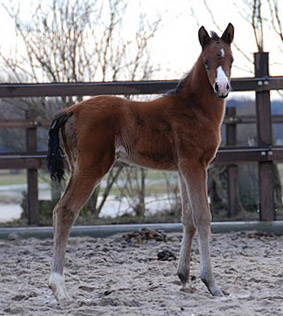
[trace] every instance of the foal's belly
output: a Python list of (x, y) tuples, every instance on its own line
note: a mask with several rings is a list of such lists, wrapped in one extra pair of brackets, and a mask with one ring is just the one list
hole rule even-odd
[(116, 160), (123, 162), (127, 164), (132, 165), (153, 169), (164, 170), (177, 170), (177, 165), (175, 162), (175, 158), (171, 150), (160, 150), (160, 148), (154, 148), (154, 145), (150, 148), (141, 148), (137, 147), (129, 149), (123, 146), (119, 146), (116, 150)]

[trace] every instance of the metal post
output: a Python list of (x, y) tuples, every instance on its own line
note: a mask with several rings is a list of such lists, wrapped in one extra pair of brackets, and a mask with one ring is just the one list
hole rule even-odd
[[(274, 197), (273, 190), (273, 161), (265, 161), (263, 162), (259, 162), (258, 169), (259, 167), (259, 184), (260, 206), (260, 220), (265, 221), (271, 221), (275, 219)], [(271, 114), (270, 91), (258, 91), (256, 94), (256, 104), (257, 126), (257, 138), (258, 146), (268, 148), (272, 145), (272, 121)], [(255, 72), (255, 77), (262, 78), (269, 76), (269, 57), (268, 53), (263, 52), (254, 54)], [(259, 86), (268, 84), (268, 80), (262, 80), (258, 82)]]
[[(238, 167), (236, 164), (228, 165), (228, 217), (230, 218), (234, 217), (237, 213), (238, 209), (238, 198), (239, 194), (238, 185)], [(226, 110), (226, 116), (227, 120), (226, 129), (226, 146), (236, 146), (236, 107), (228, 107)]]
[[(37, 169), (27, 169), (27, 196), (28, 218), (28, 225), (39, 225), (39, 213), (38, 190), (38, 173)], [(34, 126), (26, 129), (26, 149), (29, 154), (35, 154), (37, 150), (37, 133), (36, 124)], [(34, 121), (36, 117), (35, 110), (26, 110), (26, 119)]]

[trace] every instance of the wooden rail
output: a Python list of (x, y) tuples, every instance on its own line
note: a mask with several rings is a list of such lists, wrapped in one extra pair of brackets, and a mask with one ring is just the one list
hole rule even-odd
[[(18, 84), (9, 83), (5, 84), (0, 84), (0, 97), (3, 98), (30, 97), (79, 96), (92, 96), (104, 94), (105, 95), (125, 95), (160, 94), (172, 89), (176, 87), (178, 80), (165, 80), (161, 81), (157, 80), (146, 80), (144, 81), (137, 81), (133, 82), (129, 81), (103, 82), (64, 83)], [(236, 78), (232, 79), (232, 90), (236, 92), (251, 91), (260, 92), (283, 89), (283, 82), (282, 77), (259, 76), (255, 78)]]
[[(272, 147), (268, 148), (254, 147), (237, 147), (233, 148), (223, 147), (218, 150), (217, 156), (213, 162), (215, 164), (244, 164), (248, 163), (269, 162), (283, 162), (283, 147)], [(0, 169), (45, 169), (46, 167), (45, 161), (47, 156), (47, 152), (37, 152), (36, 154), (24, 153), (0, 154)]]
[[(234, 108), (228, 108), (224, 122), (227, 126), (226, 130), (227, 146), (219, 149), (214, 163), (223, 163), (228, 165), (229, 184), (228, 188), (229, 198), (229, 216), (235, 215), (238, 203), (237, 198), (238, 175), (237, 165), (241, 163), (258, 163), (259, 167), (260, 191), (260, 220), (267, 221), (275, 219), (275, 210), (273, 198), (273, 185), (272, 170), (273, 162), (283, 162), (283, 147), (272, 147), (271, 123), (283, 123), (283, 116), (281, 115), (271, 117), (270, 110), (270, 90), (276, 90), (283, 89), (283, 77), (270, 77), (268, 71), (268, 53), (255, 54), (255, 78), (238, 78), (232, 79), (232, 91), (256, 91), (256, 118), (251, 116), (235, 116)], [(103, 94), (126, 95), (149, 94), (160, 94), (174, 88), (178, 82), (177, 80), (157, 81), (126, 82), (128, 81), (113, 82), (65, 83), (27, 84), (0, 84), (0, 98), (60, 96), (91, 96)], [(0, 154), (0, 169), (27, 169), (29, 224), (39, 224), (37, 170), (45, 167), (46, 152), (40, 152), (36, 151), (37, 143), (37, 127), (49, 127), (50, 121), (36, 121), (34, 111), (27, 111), (25, 120), (0, 120), (0, 128), (26, 128), (26, 141), (27, 151), (23, 153), (8, 153)], [(236, 148), (236, 126), (241, 123), (257, 123), (258, 143), (256, 147)]]

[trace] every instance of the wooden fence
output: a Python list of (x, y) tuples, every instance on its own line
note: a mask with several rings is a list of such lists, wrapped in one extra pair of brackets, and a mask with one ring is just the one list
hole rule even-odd
[[(256, 147), (236, 148), (236, 127), (240, 119), (236, 117), (233, 108), (227, 110), (225, 121), (227, 125), (226, 131), (227, 141), (227, 146), (220, 148), (214, 163), (228, 164), (229, 186), (228, 184), (229, 207), (228, 214), (235, 214), (237, 206), (237, 165), (241, 163), (257, 163), (259, 172), (260, 220), (265, 221), (271, 221), (275, 219), (275, 209), (273, 189), (273, 163), (283, 162), (283, 146), (272, 147), (272, 121), (281, 122), (283, 116), (271, 117), (270, 91), (283, 89), (283, 77), (269, 77), (268, 53), (256, 53), (254, 57), (255, 69), (255, 76), (251, 78), (242, 78), (232, 79), (232, 91), (254, 91), (256, 95), (256, 112), (257, 138), (258, 142)], [(95, 83), (67, 83), (29, 84), (0, 84), (0, 98), (63, 96), (92, 96), (101, 94), (128, 95), (151, 94), (161, 94), (175, 87), (178, 81), (172, 80), (170, 81), (111, 82)], [(0, 169), (27, 169), (27, 192), (29, 224), (34, 225), (39, 224), (38, 201), (38, 169), (45, 168), (46, 152), (37, 152), (37, 128), (42, 126), (47, 127), (50, 122), (46, 121), (36, 121), (35, 112), (31, 110), (26, 112), (26, 120), (0, 120), (0, 128), (24, 128), (26, 132), (26, 153), (0, 153)], [(254, 122), (254, 117), (248, 117), (249, 121)]]

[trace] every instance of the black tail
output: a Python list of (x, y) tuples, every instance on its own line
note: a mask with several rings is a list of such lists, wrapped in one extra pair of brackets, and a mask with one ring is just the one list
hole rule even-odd
[(65, 168), (63, 155), (64, 155), (62, 147), (60, 145), (60, 139), (59, 134), (60, 130), (64, 125), (70, 116), (72, 114), (66, 113), (61, 113), (56, 116), (51, 125), (49, 131), (48, 150), (47, 163), (48, 169), (51, 175), (51, 179), (56, 181), (56, 180), (60, 182), (64, 177), (64, 168)]

